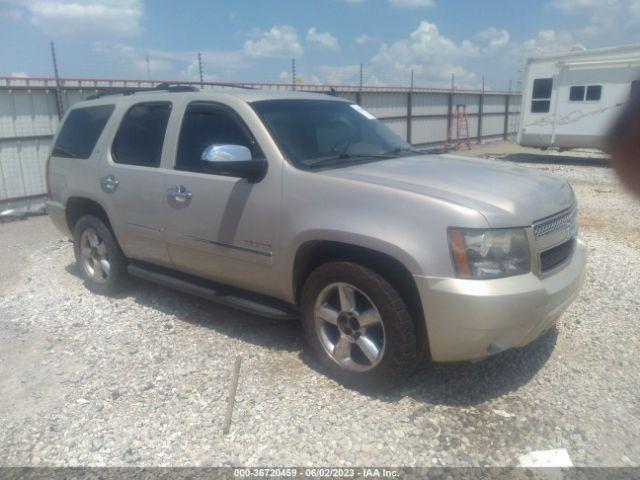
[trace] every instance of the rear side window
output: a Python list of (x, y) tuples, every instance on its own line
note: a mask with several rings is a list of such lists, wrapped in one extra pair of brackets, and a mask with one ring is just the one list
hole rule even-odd
[(532, 101), (531, 108), (531, 113), (548, 113), (550, 110), (550, 102), (553, 85), (553, 78), (542, 78), (540, 79), (535, 79), (533, 83)]
[(52, 156), (83, 159), (88, 159), (91, 155), (98, 140), (108, 120), (114, 109), (114, 105), (102, 105), (92, 107), (78, 108), (71, 110), (62, 126), (52, 151)]
[(160, 163), (165, 133), (171, 110), (171, 104), (167, 102), (149, 102), (135, 105), (128, 110), (123, 119), (113, 142), (112, 151), (113, 159), (116, 163), (152, 167), (158, 167)]

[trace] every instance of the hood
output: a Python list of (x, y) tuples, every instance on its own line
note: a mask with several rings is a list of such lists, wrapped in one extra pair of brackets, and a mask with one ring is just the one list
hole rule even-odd
[(432, 197), (473, 209), (484, 215), (490, 226), (498, 228), (530, 225), (536, 221), (570, 207), (573, 203), (573, 192), (566, 181), (539, 173), (535, 170), (474, 158), (469, 158), (450, 155), (421, 155), (380, 161), (325, 171), (325, 175), (397, 189)]

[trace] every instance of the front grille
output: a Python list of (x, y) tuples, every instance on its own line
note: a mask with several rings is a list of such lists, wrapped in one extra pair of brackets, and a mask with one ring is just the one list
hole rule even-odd
[(541, 237), (566, 227), (570, 226), (575, 227), (576, 221), (576, 212), (575, 207), (534, 223), (533, 228), (534, 236), (537, 238)]
[(546, 251), (540, 253), (540, 270), (542, 274), (564, 263), (571, 255), (575, 246), (575, 238), (571, 238), (571, 239)]

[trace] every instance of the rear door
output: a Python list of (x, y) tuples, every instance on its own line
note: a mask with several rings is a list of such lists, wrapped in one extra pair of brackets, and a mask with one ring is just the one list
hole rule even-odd
[(100, 171), (100, 186), (103, 198), (118, 239), (127, 257), (166, 266), (172, 266), (164, 241), (165, 215), (166, 211), (165, 200), (164, 176), (168, 173), (160, 166), (165, 145), (164, 139), (172, 107), (170, 102), (162, 102), (139, 102), (128, 107), (117, 129), (110, 151), (105, 152), (106, 161), (102, 163)]

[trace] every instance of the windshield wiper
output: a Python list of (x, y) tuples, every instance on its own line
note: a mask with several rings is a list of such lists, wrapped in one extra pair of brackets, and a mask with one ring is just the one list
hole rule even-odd
[(386, 152), (388, 153), (376, 154), (341, 154), (322, 158), (314, 159), (312, 163), (310, 163), (309, 168), (315, 168), (321, 166), (329, 166), (345, 164), (352, 164), (351, 160), (382, 159), (388, 159), (397, 158), (397, 152)]

